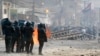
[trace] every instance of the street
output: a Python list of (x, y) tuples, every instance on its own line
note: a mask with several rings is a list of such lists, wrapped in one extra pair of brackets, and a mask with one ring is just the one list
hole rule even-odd
[[(88, 56), (92, 56), (92, 55), (96, 56), (100, 56), (99, 52), (100, 54), (100, 44), (93, 40), (88, 41), (86, 40), (87, 41), (83, 40), (84, 41), (78, 40), (48, 40), (48, 42), (43, 45), (45, 45), (43, 49), (43, 55), (42, 56), (82, 56), (80, 55)], [(5, 47), (4, 40), (0, 40), (0, 56), (39, 56), (41, 55), (38, 55), (38, 44), (36, 45), (34, 45), (33, 49), (34, 47), (33, 51), (33, 55), (32, 54), (22, 53), (5, 53), (4, 50), (5, 52)]]

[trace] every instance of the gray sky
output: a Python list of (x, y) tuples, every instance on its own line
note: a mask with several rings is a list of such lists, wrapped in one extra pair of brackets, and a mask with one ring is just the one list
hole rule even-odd
[(100, 0), (91, 0), (92, 3), (94, 7), (100, 7)]

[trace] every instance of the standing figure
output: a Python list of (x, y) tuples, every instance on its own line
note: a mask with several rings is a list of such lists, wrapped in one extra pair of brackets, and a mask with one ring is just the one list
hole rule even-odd
[(39, 47), (39, 55), (42, 55), (42, 49), (45, 41), (46, 43), (47, 41), (46, 32), (45, 25), (41, 23), (39, 24), (38, 25), (38, 35)]
[(11, 52), (12, 41), (11, 43), (12, 39), (12, 34), (14, 31), (12, 26), (11, 23), (7, 17), (3, 22), (2, 20), (2, 29), (3, 33), (5, 36), (5, 41), (6, 51), (7, 53)]
[[(34, 44), (33, 38), (33, 36), (34, 38), (33, 33), (31, 33), (31, 37), (32, 37), (30, 41), (31, 41), (29, 48), (30, 48), (29, 51), (32, 55), (33, 53), (32, 52)], [(34, 22), (31, 22), (31, 26), (33, 30), (32, 30), (34, 33)]]
[(24, 50), (25, 44), (24, 38), (24, 34), (23, 30), (25, 25), (24, 22), (26, 21), (22, 20), (20, 21), (19, 22), (20, 34), (20, 41), (19, 42), (20, 50), (18, 51), (22, 52), (26, 51)]
[(24, 52), (25, 50), (24, 49), (25, 45), (24, 36), (23, 28), (24, 30), (24, 25), (23, 23), (20, 27), (21, 34), (20, 43), (20, 52)]
[(25, 42), (26, 52), (28, 53), (32, 53), (33, 45), (30, 44), (33, 42), (32, 34), (33, 36), (33, 30), (34, 32), (33, 28), (32, 28), (30, 23), (28, 22), (27, 22), (23, 30), (24, 34), (24, 36), (25, 40), (24, 38)]
[(20, 30), (18, 24), (18, 22), (16, 20), (13, 25), (14, 25), (13, 29), (14, 27), (14, 31), (12, 39), (12, 50), (10, 51), (14, 52), (14, 46), (16, 43), (16, 52), (20, 52), (20, 43), (19, 45), (20, 41)]

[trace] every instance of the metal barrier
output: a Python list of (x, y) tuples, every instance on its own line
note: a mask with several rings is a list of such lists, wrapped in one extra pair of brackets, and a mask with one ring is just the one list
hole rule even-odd
[(83, 40), (87, 38), (88, 39), (90, 40), (95, 38), (95, 36), (87, 33), (84, 33), (80, 31), (72, 32), (64, 30), (56, 32), (54, 32), (52, 34), (52, 38), (57, 39), (79, 39)]

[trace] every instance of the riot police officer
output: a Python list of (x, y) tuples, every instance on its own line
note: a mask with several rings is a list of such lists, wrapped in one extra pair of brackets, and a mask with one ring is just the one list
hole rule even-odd
[(16, 20), (13, 24), (14, 28), (13, 26), (14, 31), (12, 39), (12, 50), (10, 51), (14, 52), (14, 46), (16, 42), (16, 52), (20, 52), (20, 43), (19, 45), (20, 41), (20, 29), (18, 25), (18, 22)]
[(3, 22), (2, 20), (2, 27), (3, 33), (5, 36), (5, 41), (6, 51), (7, 53), (11, 52), (11, 47), (12, 41), (11, 43), (12, 39), (12, 34), (14, 31), (11, 23), (8, 18), (5, 18)]
[(39, 25), (38, 23), (38, 35), (39, 47), (39, 55), (42, 55), (42, 49), (45, 41), (46, 42), (47, 42), (46, 31), (45, 24), (40, 23)]
[[(23, 30), (24, 34), (24, 37), (26, 50), (27, 53), (32, 53), (33, 46), (31, 44), (33, 41), (32, 34), (33, 36), (33, 31), (34, 31), (32, 27), (31, 26), (30, 22), (27, 22)], [(30, 47), (30, 45), (31, 45), (31, 46)]]
[(23, 30), (25, 26), (24, 22), (26, 21), (23, 22), (22, 20), (20, 23), (19, 21), (20, 33), (20, 43), (19, 44), (20, 48), (20, 52), (24, 52), (25, 50), (24, 51), (25, 45), (24, 36), (24, 32), (23, 31), (25, 30)]
[[(32, 32), (31, 35), (32, 39), (29, 41), (31, 41), (30, 45), (29, 49), (30, 47), (29, 51), (32, 55), (33, 53), (32, 52), (34, 43), (33, 38), (34, 36)], [(33, 33), (34, 31), (34, 22), (31, 22), (31, 26), (33, 29)]]

